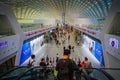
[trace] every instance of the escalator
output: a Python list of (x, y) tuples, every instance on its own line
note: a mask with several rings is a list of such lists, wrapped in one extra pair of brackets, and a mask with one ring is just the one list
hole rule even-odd
[(0, 80), (15, 80), (18, 76), (19, 75), (24, 72), (30, 69), (28, 68), (30, 67), (24, 66), (20, 67), (15, 67), (0, 75)]
[[(86, 74), (88, 79), (86, 80), (115, 80), (111, 75), (106, 72), (107, 71), (102, 70), (102, 68), (91, 68), (93, 69), (87, 68), (89, 69), (83, 69), (84, 73)], [(104, 67), (103, 69), (105, 69)]]
[(43, 68), (41, 67), (35, 67), (33, 68), (32, 68), (28, 70), (22, 74), (21, 74), (15, 79), (18, 80), (55, 80), (54, 73), (53, 74), (54, 68), (48, 67)]
[[(54, 78), (54, 68), (46, 67), (47, 68), (37, 67), (30, 68), (26, 67), (20, 67), (16, 68), (7, 72), (0, 76), (0, 80), (57, 80), (55, 76)], [(112, 76), (105, 72), (105, 70), (101, 69), (94, 68), (90, 69), (80, 69), (76, 71), (75, 72), (75, 80), (115, 80)]]

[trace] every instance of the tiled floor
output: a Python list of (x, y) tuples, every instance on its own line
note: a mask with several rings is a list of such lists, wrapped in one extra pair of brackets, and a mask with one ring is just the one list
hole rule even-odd
[[(84, 45), (78, 46), (76, 45), (74, 41), (74, 36), (72, 32), (70, 35), (71, 37), (69, 43), (67, 37), (69, 36), (67, 35), (65, 44), (60, 44), (62, 45), (57, 46), (54, 40), (53, 41), (49, 43), (44, 45), (45, 46), (34, 55), (36, 55), (36, 59), (38, 66), (40, 61), (40, 60), (43, 56), (45, 58), (48, 54), (48, 57), (52, 58), (51, 59), (52, 61), (54, 57), (54, 63), (56, 59), (56, 55), (58, 52), (59, 57), (62, 58), (63, 56), (63, 47), (65, 46), (67, 48), (69, 44), (73, 46), (74, 44), (75, 48), (73, 53), (73, 51), (71, 51), (71, 57), (69, 57), (77, 62), (78, 58), (80, 58), (82, 62), (84, 59), (84, 57), (88, 57), (88, 59), (92, 62), (94, 67), (99, 68), (100, 66), (100, 64), (96, 59), (89, 51), (89, 50), (86, 49)], [(58, 38), (61, 43), (61, 38), (60, 37)]]

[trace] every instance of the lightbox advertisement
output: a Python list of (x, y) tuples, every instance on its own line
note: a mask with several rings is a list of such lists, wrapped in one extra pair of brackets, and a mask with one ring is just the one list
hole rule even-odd
[(38, 49), (39, 51), (40, 46), (39, 48), (39, 42), (38, 38), (36, 39), (35, 39), (31, 41), (30, 41), (32, 53), (33, 55)]
[(94, 55), (95, 43), (95, 41), (91, 39), (87, 36), (84, 35), (83, 37), (84, 39), (84, 45), (88, 48), (90, 52)]
[(19, 65), (23, 64), (31, 55), (32, 53), (31, 54), (30, 42), (25, 43), (22, 47), (21, 55), (20, 60), (20, 61)]
[(101, 66), (105, 66), (104, 58), (103, 54), (102, 45), (100, 43), (96, 42), (95, 43), (95, 48), (94, 55), (98, 61), (103, 65)]
[(39, 50), (41, 50), (39, 49), (43, 46), (44, 42), (44, 35), (41, 36), (31, 41), (30, 42), (31, 46), (31, 50), (32, 54), (34, 54)]
[(92, 39), (85, 35), (83, 35), (84, 43), (84, 44), (94, 56), (104, 67), (105, 65), (104, 58), (103, 54), (102, 45), (96, 41), (92, 40)]

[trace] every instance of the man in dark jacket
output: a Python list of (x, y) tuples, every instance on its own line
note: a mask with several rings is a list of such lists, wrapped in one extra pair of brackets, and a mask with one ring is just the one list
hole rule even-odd
[(71, 50), (71, 45), (68, 46), (69, 50)]
[(58, 71), (58, 80), (73, 80), (74, 72), (74, 70), (78, 69), (78, 67), (73, 60), (69, 58), (70, 56), (70, 50), (66, 49), (67, 50), (64, 50), (63, 58), (59, 60), (56, 66), (56, 70)]
[(40, 64), (38, 64), (42, 67), (46, 67), (47, 66), (44, 58), (42, 58)]

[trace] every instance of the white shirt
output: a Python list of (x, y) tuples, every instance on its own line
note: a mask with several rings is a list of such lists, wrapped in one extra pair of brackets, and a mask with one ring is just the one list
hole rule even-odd
[(32, 59), (32, 57), (29, 61), (31, 64), (32, 62), (32, 66), (33, 68), (36, 64), (36, 63), (35, 59)]

